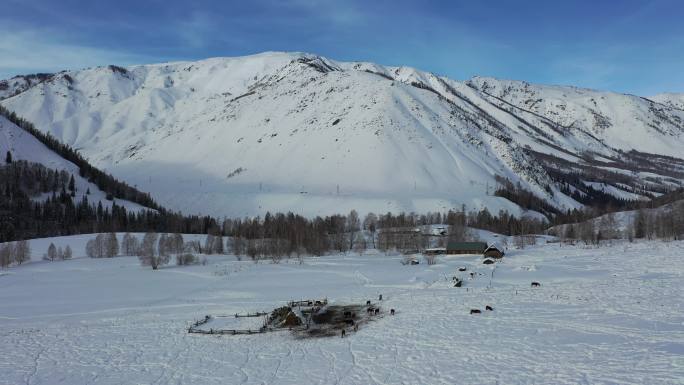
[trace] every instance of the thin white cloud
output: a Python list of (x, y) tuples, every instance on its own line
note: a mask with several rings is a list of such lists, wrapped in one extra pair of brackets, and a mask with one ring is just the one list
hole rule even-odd
[(0, 78), (5, 78), (19, 74), (42, 72), (52, 72), (67, 69), (73, 69), (110, 64), (126, 65), (144, 62), (150, 58), (125, 52), (97, 48), (70, 43), (62, 40), (57, 34), (47, 30), (34, 30), (4, 25), (0, 27)]

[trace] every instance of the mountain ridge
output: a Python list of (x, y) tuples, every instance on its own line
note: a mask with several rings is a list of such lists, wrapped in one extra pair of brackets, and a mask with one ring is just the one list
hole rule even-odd
[[(506, 210), (524, 216), (526, 209), (493, 194), (503, 177), (562, 211), (592, 204), (591, 200), (582, 201), (582, 195), (606, 197), (594, 189), (602, 184), (614, 199), (650, 199), (684, 183), (684, 161), (665, 162), (660, 156), (676, 157), (684, 144), (684, 112), (670, 105), (638, 97), (571, 87), (534, 85), (524, 82), (478, 77), (462, 82), (408, 67), (389, 67), (367, 62), (339, 62), (311, 54), (270, 52), (244, 57), (123, 67), (110, 66), (58, 73), (17, 93), (8, 86), (9, 95), (0, 103), (79, 150), (97, 166), (152, 193), (164, 206), (188, 212), (225, 215), (258, 215), (268, 211), (295, 211), (310, 215), (357, 209), (361, 211), (436, 211), (465, 205), (470, 209)], [(654, 174), (649, 176), (635, 166), (638, 162)]]

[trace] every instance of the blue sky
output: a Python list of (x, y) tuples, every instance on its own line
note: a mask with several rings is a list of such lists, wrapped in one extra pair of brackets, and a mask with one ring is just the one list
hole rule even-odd
[(339, 60), (364, 60), (389, 65), (408, 65), (458, 79), (481, 75), (543, 83), (566, 84), (645, 95), (663, 92), (684, 92), (684, 2), (679, 0), (507, 1), (417, 1), (252, 0), (248, 1), (138, 0), (103, 1), (99, 0), (1, 0), (0, 15), (0, 78), (23, 73), (43, 72), (110, 64), (124, 65), (179, 60), (193, 60), (216, 56), (238, 56), (270, 50), (311, 52)]

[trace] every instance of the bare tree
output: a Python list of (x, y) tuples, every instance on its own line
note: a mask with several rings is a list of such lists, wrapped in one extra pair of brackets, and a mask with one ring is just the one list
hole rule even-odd
[(112, 232), (106, 236), (104, 243), (105, 251), (105, 256), (109, 258), (116, 257), (119, 253), (119, 245), (116, 233)]
[(64, 250), (63, 259), (68, 260), (66, 259), (70, 259), (73, 257), (73, 253), (72, 248), (68, 245), (67, 245)]
[(124, 255), (131, 256), (138, 254), (139, 244), (138, 239), (128, 232), (124, 234), (122, 241), (122, 251)]
[(373, 246), (373, 248), (376, 248), (375, 239), (375, 234), (377, 229), (377, 225), (378, 219), (376, 214), (372, 213), (368, 213), (365, 218), (363, 224), (364, 229), (368, 230), (370, 232)]
[(244, 254), (245, 245), (244, 244), (245, 242), (243, 238), (238, 236), (234, 236), (236, 237), (232, 237), (232, 253), (240, 260), (242, 255)]
[(184, 249), (184, 243), (183, 236), (179, 233), (173, 233), (175, 234), (171, 235), (169, 240), (170, 246), (169, 246), (171, 253), (175, 254), (179, 254), (183, 253)]
[(92, 257), (97, 258), (102, 258), (106, 256), (105, 237), (103, 234), (98, 234), (95, 238), (90, 245), (92, 254)]
[(158, 244), (158, 255), (161, 256), (170, 256), (170, 248), (168, 236), (166, 234), (162, 234), (159, 239)]
[(356, 238), (354, 241), (354, 246), (353, 250), (360, 255), (364, 253), (367, 248), (367, 242), (362, 232), (360, 232), (356, 234)]
[(15, 243), (14, 250), (14, 261), (20, 265), (25, 262), (30, 260), (30, 246), (28, 240), (21, 240)]
[(155, 254), (155, 246), (157, 242), (158, 237), (157, 233), (149, 232), (144, 235), (141, 247), (139, 258), (142, 265), (151, 266), (155, 271), (158, 267), (160, 262), (159, 258)]
[(86, 255), (90, 258), (95, 258), (97, 257), (96, 250), (95, 241), (96, 240), (92, 239), (86, 243), (86, 247), (85, 252), (86, 250)]
[(214, 238), (213, 247), (213, 253), (216, 254), (224, 254), (224, 247), (223, 238), (221, 234), (217, 234)]
[(6, 268), (10, 266), (12, 262), (12, 246), (9, 242), (4, 244), (0, 244), (0, 268)]
[(212, 234), (207, 234), (206, 240), (205, 241), (204, 254), (213, 254), (215, 242), (215, 236)]
[(354, 241), (356, 240), (356, 234), (360, 229), (360, 220), (358, 214), (355, 210), (351, 210), (347, 218), (346, 229), (349, 234), (349, 241), (350, 243), (348, 249), (353, 249), (354, 245)]
[(52, 243), (50, 243), (50, 244), (47, 251), (47, 259), (51, 261), (54, 261), (57, 257), (57, 250), (56, 246)]

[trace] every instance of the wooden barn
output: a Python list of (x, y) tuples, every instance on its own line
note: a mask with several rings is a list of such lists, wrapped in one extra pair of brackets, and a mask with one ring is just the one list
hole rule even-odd
[(484, 253), (484, 257), (488, 257), (500, 259), (501, 258), (505, 255), (504, 248), (496, 244), (491, 244), (485, 249)]
[(446, 249), (446, 254), (483, 254), (487, 248), (487, 244), (483, 242), (448, 242)]

